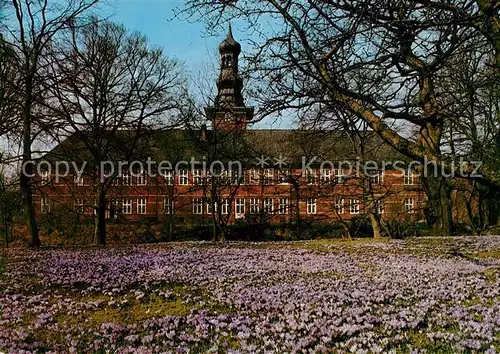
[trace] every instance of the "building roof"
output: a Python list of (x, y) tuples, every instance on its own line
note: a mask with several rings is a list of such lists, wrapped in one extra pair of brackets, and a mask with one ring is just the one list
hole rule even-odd
[[(166, 131), (153, 131), (138, 138), (135, 148), (131, 142), (135, 137), (132, 132), (124, 131), (102, 138), (104, 160), (117, 161), (141, 160), (146, 161), (149, 156), (154, 161), (168, 161), (175, 163), (182, 160), (189, 161), (193, 158), (198, 161), (212, 161), (216, 160), (248, 162), (263, 157), (274, 159), (284, 157), (290, 165), (301, 165), (303, 159), (308, 161), (316, 156), (316, 163), (323, 161), (339, 162), (344, 161), (355, 161), (361, 158), (357, 153), (354, 143), (344, 131), (325, 131), (254, 129), (226, 132), (215, 132), (211, 130), (191, 129), (174, 129)], [(86, 161), (89, 167), (95, 164), (93, 155), (87, 144), (82, 140), (81, 135), (74, 133), (42, 158), (49, 161), (64, 160), (79, 163)], [(406, 161), (407, 159), (382, 141), (374, 132), (366, 131), (361, 134), (365, 152), (365, 160), (381, 161)], [(86, 140), (93, 141), (86, 136)]]

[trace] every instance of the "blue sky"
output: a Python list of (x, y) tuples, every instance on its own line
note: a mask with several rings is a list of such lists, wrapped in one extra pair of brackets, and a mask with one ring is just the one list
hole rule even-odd
[[(182, 8), (184, 2), (180, 0), (111, 0), (109, 5), (103, 6), (101, 16), (109, 16), (112, 21), (124, 24), (128, 29), (139, 31), (148, 37), (152, 45), (163, 46), (165, 55), (179, 60), (183, 62), (191, 78), (196, 78), (202, 71), (211, 76), (207, 79), (213, 80), (211, 88), (215, 89), (215, 80), (217, 75), (218, 55), (217, 49), (218, 45), (226, 36), (226, 29), (221, 29), (216, 36), (208, 36), (204, 24), (199, 22), (194, 23), (179, 19), (174, 19), (174, 14), (176, 9)], [(233, 35), (242, 45), (242, 51), (250, 50), (245, 40), (246, 35), (233, 23)], [(284, 127), (273, 119), (269, 119), (255, 125), (255, 127), (266, 128), (275, 128)]]
[(102, 11), (103, 15), (110, 15), (112, 20), (119, 23), (123, 23), (128, 29), (140, 31), (148, 37), (152, 44), (163, 46), (166, 55), (184, 61), (187, 66), (192, 67), (196, 66), (197, 62), (206, 60), (208, 52), (213, 50), (225, 35), (222, 33), (217, 37), (207, 37), (203, 23), (191, 23), (178, 19), (172, 19), (174, 16), (174, 9), (183, 7), (183, 1), (159, 0), (116, 0), (111, 2), (111, 6), (105, 6)]

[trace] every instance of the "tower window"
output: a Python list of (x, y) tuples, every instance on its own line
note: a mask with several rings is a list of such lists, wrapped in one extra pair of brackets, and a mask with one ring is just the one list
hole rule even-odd
[(225, 67), (232, 67), (233, 65), (233, 61), (232, 56), (228, 55), (222, 58), (222, 66)]

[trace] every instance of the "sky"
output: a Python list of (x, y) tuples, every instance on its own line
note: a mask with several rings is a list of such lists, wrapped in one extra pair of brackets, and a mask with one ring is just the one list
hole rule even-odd
[[(214, 88), (217, 75), (218, 55), (217, 49), (219, 44), (225, 37), (227, 33), (226, 29), (222, 30), (214, 36), (208, 36), (204, 24), (200, 22), (191, 22), (174, 18), (175, 10), (183, 7), (184, 2), (180, 0), (111, 0), (109, 5), (101, 7), (100, 14), (105, 17), (110, 16), (110, 20), (124, 25), (131, 30), (137, 30), (149, 38), (151, 44), (163, 47), (165, 55), (183, 62), (190, 77), (197, 77), (198, 73), (202, 71), (208, 72), (212, 79)], [(286, 128), (283, 122), (277, 122), (273, 118), (254, 124), (254, 128)], [(233, 24), (233, 34), (236, 40), (241, 43), (243, 52), (250, 49), (245, 41), (245, 34), (238, 27)]]

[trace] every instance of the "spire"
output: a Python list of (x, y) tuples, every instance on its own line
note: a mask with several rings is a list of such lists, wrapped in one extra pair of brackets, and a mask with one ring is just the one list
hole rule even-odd
[(219, 76), (217, 80), (218, 93), (217, 100), (217, 105), (244, 107), (244, 102), (241, 94), (243, 83), (238, 73), (238, 58), (241, 51), (241, 46), (233, 37), (231, 24), (226, 37), (221, 43), (219, 47), (221, 58), (221, 67)]
[(241, 45), (234, 39), (232, 31), (232, 27), (230, 23), (227, 35), (225, 39), (221, 42), (219, 46), (219, 50), (220, 54), (229, 53), (233, 53), (237, 55), (239, 55), (241, 51)]
[(207, 108), (207, 114), (214, 124), (214, 126), (223, 127), (236, 127), (245, 128), (247, 122), (253, 118), (253, 108), (246, 107), (242, 95), (243, 81), (239, 75), (238, 70), (238, 58), (241, 51), (241, 45), (234, 39), (231, 25), (229, 25), (227, 36), (219, 45), (220, 59), (220, 73), (217, 82), (218, 93), (215, 102), (214, 108)]

